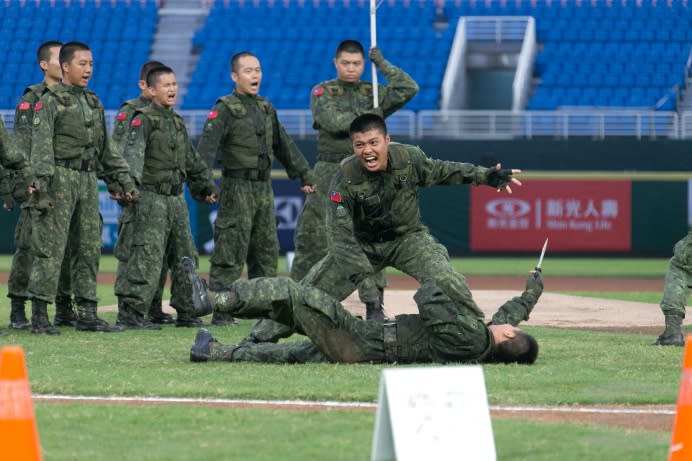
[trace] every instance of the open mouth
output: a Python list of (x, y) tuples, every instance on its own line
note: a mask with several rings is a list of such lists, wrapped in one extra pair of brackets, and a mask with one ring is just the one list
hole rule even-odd
[(370, 156), (364, 156), (363, 158), (368, 168), (374, 168), (377, 164), (377, 156), (373, 155), (368, 155)]

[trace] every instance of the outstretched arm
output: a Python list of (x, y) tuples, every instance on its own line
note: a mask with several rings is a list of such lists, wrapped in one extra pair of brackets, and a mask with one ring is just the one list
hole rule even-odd
[(531, 312), (542, 293), (543, 289), (543, 281), (540, 272), (535, 271), (531, 271), (526, 282), (526, 288), (522, 294), (504, 303), (493, 316), (490, 324), (509, 324), (516, 326), (522, 321), (528, 320)]

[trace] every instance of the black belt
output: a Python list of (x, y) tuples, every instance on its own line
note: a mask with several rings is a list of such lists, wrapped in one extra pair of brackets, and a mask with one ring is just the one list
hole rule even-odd
[(152, 192), (163, 195), (170, 196), (176, 196), (181, 194), (183, 189), (182, 183), (178, 184), (161, 183), (157, 185), (145, 184), (140, 185), (140, 190)]
[(55, 159), (55, 165), (74, 170), (81, 171), (85, 171), (89, 172), (95, 170), (95, 161), (92, 159), (84, 159), (78, 158), (76, 159)]
[(395, 363), (397, 360), (397, 333), (396, 322), (392, 321), (393, 322), (387, 322), (383, 324), (383, 337), (385, 358), (388, 363)]
[(270, 175), (270, 170), (244, 169), (228, 169), (224, 168), (222, 173), (223, 177), (235, 178), (240, 179), (244, 179), (252, 181), (265, 181), (269, 179)]
[(342, 160), (350, 155), (349, 153), (318, 153), (317, 157), (317, 161), (320, 161), (332, 163), (340, 163)]

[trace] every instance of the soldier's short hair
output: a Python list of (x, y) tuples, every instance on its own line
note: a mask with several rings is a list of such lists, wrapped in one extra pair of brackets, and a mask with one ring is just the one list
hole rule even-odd
[(231, 71), (235, 73), (239, 72), (238, 71), (239, 61), (240, 58), (249, 56), (252, 57), (257, 57), (252, 52), (248, 51), (242, 51), (233, 55), (230, 61)]
[(74, 55), (77, 51), (91, 51), (88, 45), (82, 42), (76, 41), (72, 41), (66, 43), (61, 46), (59, 57), (59, 61), (61, 66), (65, 63), (69, 62), (73, 59)]
[(160, 67), (164, 67), (166, 66), (162, 63), (158, 61), (148, 61), (142, 65), (140, 69), (139, 80), (143, 80), (146, 81), (148, 73), (155, 68)]
[(160, 76), (164, 74), (174, 74), (173, 69), (167, 66), (163, 65), (161, 66), (155, 67), (148, 72), (146, 76), (146, 82), (148, 87), (154, 87)]
[(387, 128), (384, 119), (378, 115), (373, 113), (365, 113), (355, 118), (350, 125), (349, 130), (349, 135), (351, 136), (355, 133), (364, 133), (373, 130), (379, 130), (385, 137), (387, 134)]
[(359, 53), (363, 56), (365, 56), (364, 46), (359, 41), (351, 39), (348, 39), (341, 42), (338, 46), (336, 50), (335, 57), (338, 57), (342, 52), (355, 53)]
[(532, 364), (536, 361), (538, 354), (538, 344), (535, 338), (529, 334), (523, 331), (517, 331), (514, 337), (502, 342), (496, 346), (493, 354), (492, 361), (499, 363), (507, 363)]
[(40, 64), (41, 61), (50, 61), (50, 49), (57, 47), (62, 47), (63, 43), (59, 41), (46, 41), (39, 46), (37, 50), (37, 62)]

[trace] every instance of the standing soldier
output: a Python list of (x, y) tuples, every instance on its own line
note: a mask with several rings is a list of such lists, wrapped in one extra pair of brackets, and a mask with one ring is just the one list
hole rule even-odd
[[(117, 114), (111, 138), (114, 144), (118, 146), (121, 152), (124, 150), (129, 126), (135, 111), (148, 106), (151, 102), (146, 80), (147, 73), (155, 68), (165, 66), (160, 61), (148, 61), (140, 69), (138, 85), (141, 91), (140, 96), (126, 101), (121, 105)], [(114, 255), (118, 261), (118, 266), (115, 285), (115, 292), (122, 291), (120, 283), (126, 283), (127, 277), (127, 262), (130, 256), (126, 249), (131, 248), (131, 241), (134, 237), (133, 232), (133, 224), (135, 217), (133, 213), (133, 207), (123, 206), (119, 219), (118, 232), (118, 237), (114, 251)], [(124, 315), (120, 314), (121, 306), (119, 306), (119, 312), (117, 324), (131, 328), (160, 329), (159, 324), (170, 324), (175, 323), (175, 319), (170, 315), (162, 311), (162, 300), (164, 287), (167, 279), (168, 266), (164, 265), (161, 272), (161, 276), (158, 288), (154, 296), (146, 318), (141, 324), (136, 325), (131, 321), (126, 321)]]
[[(353, 119), (366, 112), (373, 112), (386, 118), (401, 108), (418, 93), (418, 85), (407, 73), (387, 61), (379, 48), (372, 48), (368, 56), (386, 78), (388, 85), (378, 87), (378, 108), (373, 108), (373, 83), (360, 81), (365, 65), (364, 49), (360, 42), (353, 40), (345, 40), (338, 45), (333, 61), (338, 78), (319, 83), (312, 91), (310, 105), (313, 116), (313, 127), (318, 131), (317, 140), (318, 157), (314, 169), (316, 181), (316, 193), (308, 196), (297, 222), (295, 236), (295, 255), (289, 276), (296, 281), (301, 280), (314, 265), (327, 254), (328, 238), (325, 221), (330, 181), (343, 159), (353, 154), (349, 131), (349, 126)], [(378, 299), (365, 298), (365, 292), (370, 290), (359, 289), (360, 298), (366, 306), (366, 318), (384, 321), (382, 292), (386, 283), (383, 273), (363, 281), (363, 286), (376, 285), (380, 294)]]
[[(209, 168), (213, 168), (217, 150), (221, 151), (220, 161), (223, 167), (223, 177), (214, 232), (214, 249), (211, 258), (210, 283), (212, 288), (223, 288), (240, 277), (247, 261), (249, 278), (276, 276), (279, 251), (273, 193), (270, 182), (271, 169), (274, 155), (282, 163), (291, 179), (301, 178), (301, 192), (308, 194), (313, 191), (313, 182), (307, 161), (280, 124), (275, 110), (268, 100), (258, 96), (263, 73), (258, 58), (248, 51), (235, 54), (231, 60), (231, 77), (235, 85), (235, 92), (220, 98), (210, 112), (197, 147)], [(229, 314), (214, 314), (212, 324), (226, 324), (234, 321)]]
[(110, 325), (97, 316), (97, 276), (101, 253), (101, 218), (98, 207), (97, 165), (102, 167), (105, 175), (116, 180), (127, 200), (133, 200), (137, 192), (128, 172), (128, 165), (121, 156), (111, 149), (102, 105), (96, 94), (86, 88), (93, 72), (93, 56), (88, 46), (80, 42), (69, 42), (61, 47), (59, 57), (63, 81), (49, 87), (34, 107), (31, 149), (31, 165), (34, 178), (30, 196), (25, 205), (30, 211), (32, 233), (31, 237), (33, 260), (27, 293), (32, 302), (32, 333), (60, 334), (48, 321), (47, 305), (55, 300), (61, 263), (68, 243), (72, 252), (70, 262), (75, 300), (78, 312), (75, 328), (80, 331), (96, 331), (113, 332), (122, 330)]
[[(167, 263), (164, 259), (166, 254), (178, 261), (184, 256), (196, 259), (197, 253), (190, 227), (188, 210), (183, 194), (183, 183), (187, 182), (194, 197), (211, 205), (216, 199), (215, 188), (205, 164), (192, 145), (181, 117), (172, 110), (177, 98), (177, 81), (173, 70), (161, 65), (149, 71), (146, 77), (147, 91), (152, 103), (134, 112), (124, 152), (124, 156), (130, 165), (131, 172), (141, 191), (141, 197), (132, 206), (132, 239), (126, 243), (131, 247), (121, 249), (129, 254), (126, 272), (119, 271), (119, 275), (125, 279), (115, 287), (118, 298), (120, 323), (126, 327), (141, 328), (160, 282), (162, 269)], [(183, 302), (175, 298), (176, 282), (174, 278), (171, 289), (171, 305), (177, 309), (176, 327), (198, 326), (202, 323), (188, 313), (189, 302)]]
[[(17, 146), (28, 158), (31, 151), (31, 132), (34, 107), (48, 86), (61, 82), (62, 74), (59, 59), (59, 54), (62, 43), (57, 41), (48, 41), (41, 44), (37, 51), (37, 59), (44, 76), (43, 81), (26, 88), (16, 107), (14, 119), (14, 132)], [(11, 300), (10, 328), (19, 329), (28, 329), (31, 325), (26, 318), (25, 303), (28, 298), (27, 291), (31, 269), (32, 257), (30, 253), (31, 220), (29, 210), (22, 208), (15, 230), (15, 253), (12, 260), (8, 283), (8, 296)], [(70, 275), (70, 254), (68, 246), (63, 259), (55, 303), (56, 309), (54, 322), (55, 326), (74, 326), (77, 318), (73, 310)], [(13, 187), (16, 201), (22, 204), (26, 198), (26, 185), (16, 183)]]
[(665, 317), (665, 330), (653, 344), (665, 346), (684, 346), (685, 342), (682, 327), (687, 302), (692, 289), (692, 229), (688, 229), (688, 234), (676, 243), (665, 277), (664, 295), (660, 307)]

